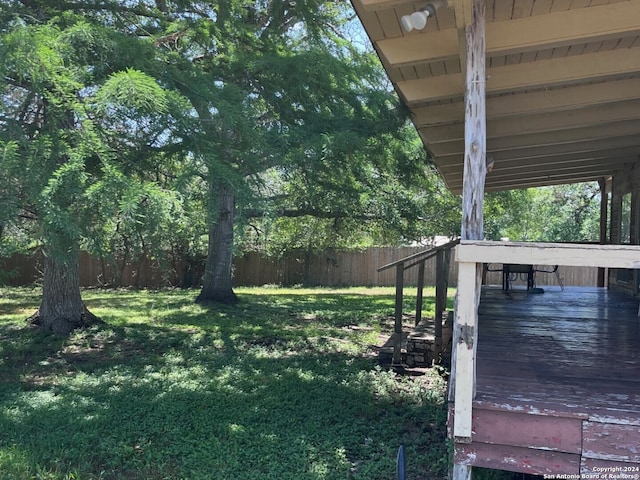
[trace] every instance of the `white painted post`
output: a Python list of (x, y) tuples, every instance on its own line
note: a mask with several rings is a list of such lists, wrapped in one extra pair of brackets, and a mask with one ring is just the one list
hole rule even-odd
[(461, 443), (470, 443), (472, 434), (472, 403), (475, 392), (475, 363), (477, 339), (477, 290), (478, 280), (476, 263), (462, 262), (458, 266), (459, 270), (457, 291), (458, 299), (454, 326), (455, 330), (453, 350), (456, 358), (455, 387), (454, 422), (454, 441)]

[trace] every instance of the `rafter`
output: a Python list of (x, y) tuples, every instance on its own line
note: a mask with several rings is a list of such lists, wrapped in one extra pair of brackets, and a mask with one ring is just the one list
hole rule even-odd
[[(516, 159), (511, 159), (507, 158), (495, 160), (495, 166), (491, 173), (487, 175), (487, 181), (494, 181), (496, 178), (509, 172), (519, 172), (523, 174), (525, 169), (554, 170), (566, 167), (593, 167), (609, 163), (613, 164), (624, 163), (628, 163), (633, 157), (634, 150), (630, 148), (625, 149), (618, 149), (607, 152), (596, 152), (589, 154), (570, 154), (549, 156), (540, 158)], [(443, 162), (439, 167), (443, 174), (451, 175), (449, 174), (461, 175), (462, 172), (460, 164)], [(602, 162), (606, 159), (609, 162)]]
[[(638, 97), (640, 90), (640, 77), (619, 80), (530, 92), (523, 92), (505, 96), (487, 98), (487, 113), (488, 119), (494, 119), (498, 117), (536, 114), (588, 107), (594, 105), (633, 100)], [(413, 108), (414, 124), (418, 127), (459, 122), (464, 121), (464, 104), (459, 102)]]
[(384, 10), (397, 7), (406, 6), (413, 6), (411, 5), (421, 6), (423, 3), (412, 0), (361, 0), (361, 3), (366, 11), (375, 11)]
[[(581, 128), (553, 131), (539, 134), (526, 134), (507, 137), (501, 137), (489, 140), (487, 144), (487, 151), (492, 153), (504, 151), (513, 151), (537, 149), (544, 147), (553, 151), (568, 150), (583, 150), (591, 145), (598, 149), (603, 149), (612, 143), (640, 144), (640, 120), (624, 122)], [(449, 155), (461, 155), (464, 151), (464, 144), (460, 141), (436, 143), (430, 146), (432, 153), (440, 158)]]
[[(488, 123), (487, 132), (488, 138), (497, 138), (528, 133), (538, 133), (551, 132), (566, 129), (585, 128), (610, 123), (637, 120), (640, 116), (640, 99), (636, 100), (616, 103), (614, 108), (610, 108), (609, 105), (598, 105), (577, 110), (513, 117), (504, 117), (496, 119)], [(464, 136), (463, 126), (458, 124), (450, 125), (419, 128), (419, 132), (426, 143), (446, 142), (456, 140), (462, 140)]]
[[(582, 81), (602, 79), (609, 77), (640, 73), (640, 48), (628, 48), (569, 57), (557, 58), (541, 61), (497, 67), (487, 69), (487, 94), (538, 88), (543, 85), (548, 87)], [(460, 74), (451, 74), (398, 82), (397, 86), (401, 94), (410, 106), (422, 102), (459, 97), (462, 87), (462, 78)]]

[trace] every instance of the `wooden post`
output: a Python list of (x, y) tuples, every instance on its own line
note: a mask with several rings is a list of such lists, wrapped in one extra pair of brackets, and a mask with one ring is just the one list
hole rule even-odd
[(480, 240), (484, 239), (483, 222), (483, 209), (484, 189), (486, 173), (486, 97), (485, 46), (485, 9), (484, 0), (472, 0), (472, 19), (471, 24), (465, 27), (467, 61), (466, 68), (465, 123), (465, 152), (463, 178), (463, 194), (461, 240)]
[(424, 260), (419, 263), (418, 277), (417, 294), (416, 303), (415, 324), (416, 326), (420, 323), (422, 314), (423, 302), (424, 277), (425, 275), (425, 266), (426, 260)]
[[(598, 181), (599, 184), (601, 200), (600, 205), (600, 225), (599, 242), (602, 246), (607, 243), (607, 232), (608, 210), (608, 195), (606, 189), (606, 179), (603, 178)], [(598, 271), (597, 287), (605, 287), (605, 268), (599, 266)]]
[(404, 263), (401, 263), (396, 266), (396, 283), (395, 306), (395, 318), (393, 350), (393, 354), (392, 363), (395, 365), (401, 364), (402, 359), (401, 356), (401, 351), (403, 331), (403, 327), (402, 323), (403, 317), (403, 299)]
[[(485, 41), (485, 0), (463, 0), (460, 4), (464, 10), (470, 5), (470, 15), (464, 19), (466, 64), (464, 69), (465, 75), (465, 143), (463, 183), (461, 240), (480, 240), (484, 239), (483, 220), (483, 205), (486, 170), (486, 100)], [(459, 443), (470, 443), (472, 439), (472, 404), (475, 393), (475, 380), (479, 293), (481, 286), (482, 265), (470, 262), (459, 262), (457, 301), (454, 323), (454, 335), (451, 381), (453, 385), (449, 395), (454, 397), (454, 414), (453, 441)], [(453, 480), (471, 480), (471, 467), (463, 464), (454, 464), (453, 473)]]
[(442, 351), (442, 315), (446, 307), (448, 280), (448, 267), (446, 263), (451, 250), (438, 250), (436, 260), (436, 271), (435, 314), (434, 318), (435, 324), (434, 334), (435, 338), (435, 356), (437, 357)]

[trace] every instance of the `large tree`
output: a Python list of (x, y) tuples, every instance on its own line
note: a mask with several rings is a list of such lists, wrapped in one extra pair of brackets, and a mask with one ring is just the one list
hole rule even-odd
[(81, 244), (111, 214), (137, 208), (125, 201), (142, 188), (132, 173), (159, 156), (158, 152), (172, 143), (171, 119), (181, 116), (183, 105), (179, 96), (162, 88), (146, 70), (153, 73), (156, 68), (153, 44), (105, 24), (88, 21), (82, 11), (73, 11), (79, 4), (63, 5), (56, 2), (10, 2), (11, 10), (3, 9), (0, 14), (0, 60), (3, 70), (0, 86), (3, 101), (0, 108), (0, 143), (5, 153), (0, 160), (6, 186), (0, 199), (6, 213), (2, 221), (15, 222), (17, 215), (34, 221), (33, 233), (44, 256), (43, 294), (40, 306), (32, 320), (47, 330), (63, 334), (98, 320), (85, 307), (80, 293), (78, 255)]
[[(199, 131), (194, 136), (194, 160), (201, 165), (201, 173), (209, 188), (209, 248), (202, 289), (196, 301), (235, 302), (231, 270), (234, 240), (234, 226), (254, 215), (308, 216), (340, 222), (371, 220), (384, 221), (397, 232), (419, 215), (416, 199), (406, 194), (408, 185), (418, 178), (425, 179), (427, 166), (424, 156), (416, 155), (412, 145), (399, 145), (397, 140), (406, 128), (406, 114), (384, 80), (384, 73), (374, 56), (357, 48), (340, 33), (352, 13), (348, 4), (325, 0), (294, 2), (237, 0), (217, 3), (199, 13), (207, 13), (208, 17), (185, 17), (177, 28), (177, 41), (163, 44), (176, 57), (175, 69), (189, 75), (173, 75), (184, 82), (175, 84), (192, 103), (200, 121)], [(269, 190), (269, 178), (275, 176), (284, 187), (279, 192)]]

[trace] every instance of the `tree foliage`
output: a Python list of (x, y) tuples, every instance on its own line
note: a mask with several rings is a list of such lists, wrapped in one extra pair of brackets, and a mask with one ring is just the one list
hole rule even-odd
[(518, 241), (567, 242), (599, 242), (600, 191), (597, 182), (562, 185), (532, 189), (498, 192), (489, 194), (485, 203), (485, 231), (488, 238), (497, 240), (504, 237)]

